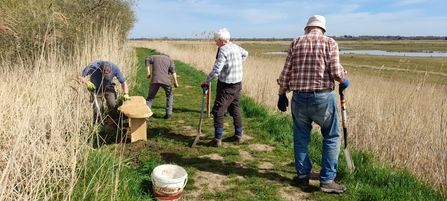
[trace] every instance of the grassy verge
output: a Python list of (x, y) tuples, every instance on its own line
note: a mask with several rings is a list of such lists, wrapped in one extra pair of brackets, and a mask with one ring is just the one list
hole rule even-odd
[[(208, 147), (204, 144), (213, 137), (213, 124), (212, 117), (204, 117), (202, 127), (202, 137), (195, 149), (189, 148), (198, 132), (197, 130), (201, 105), (201, 90), (199, 86), (206, 74), (176, 60), (176, 66), (180, 87), (174, 89), (174, 113), (171, 120), (163, 120), (165, 103), (164, 90), (159, 91), (154, 101), (152, 110), (154, 114), (147, 126), (148, 141), (141, 141), (129, 144), (113, 144), (99, 148), (98, 152), (109, 152), (114, 163), (107, 163), (97, 157), (91, 157), (88, 169), (102, 169), (96, 172), (115, 172), (114, 177), (101, 177), (93, 173), (86, 173), (82, 181), (94, 181), (83, 189), (89, 189), (97, 182), (104, 182), (108, 180), (119, 180), (116, 185), (111, 185), (109, 195), (95, 198), (119, 198), (116, 200), (146, 200), (152, 197), (151, 171), (159, 164), (172, 163), (184, 167), (188, 173), (188, 182), (184, 190), (183, 200), (290, 200), (295, 196), (299, 196), (303, 199), (322, 200), (446, 200), (440, 193), (433, 190), (429, 185), (416, 179), (406, 171), (373, 160), (373, 156), (368, 153), (350, 150), (357, 168), (353, 174), (348, 173), (345, 161), (341, 152), (339, 163), (337, 180), (348, 186), (348, 191), (341, 195), (321, 193), (318, 189), (318, 177), (314, 178), (309, 191), (303, 192), (290, 181), (295, 174), (293, 157), (292, 136), (292, 123), (289, 115), (270, 114), (267, 109), (255, 104), (251, 99), (243, 97), (241, 101), (244, 125), (244, 135), (248, 137), (244, 142), (236, 145), (224, 143), (223, 147), (217, 148)], [(158, 52), (142, 48), (136, 48), (139, 68), (135, 80), (136, 85), (132, 87), (131, 94), (146, 97), (149, 81), (145, 77), (144, 58)], [(318, 173), (321, 159), (321, 136), (315, 131), (309, 146), (311, 158), (314, 168), (313, 172)], [(232, 121), (230, 117), (225, 118), (224, 137), (232, 135)], [(264, 149), (253, 149), (254, 144)], [(89, 190), (93, 193), (106, 189)], [(215, 183), (220, 184), (216, 188)]]

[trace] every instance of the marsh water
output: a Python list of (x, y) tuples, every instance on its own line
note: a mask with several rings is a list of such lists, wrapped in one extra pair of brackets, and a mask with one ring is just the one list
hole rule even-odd
[[(391, 56), (400, 56), (419, 57), (447, 57), (447, 52), (425, 51), (427, 52), (392, 52), (380, 50), (340, 50), (340, 54), (363, 54), (370, 55)], [(266, 52), (268, 53), (263, 53), (266, 54), (287, 54), (287, 52)]]

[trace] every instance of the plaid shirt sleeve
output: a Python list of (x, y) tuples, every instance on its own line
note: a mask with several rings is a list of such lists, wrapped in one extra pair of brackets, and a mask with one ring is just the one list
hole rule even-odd
[(329, 40), (330, 47), (330, 68), (329, 66), (330, 71), (331, 79), (339, 82), (342, 83), (344, 82), (347, 72), (342, 66), (340, 63), (339, 54), (339, 50), (338, 45), (335, 40), (334, 41), (331, 37)]
[(217, 77), (222, 69), (224, 65), (225, 61), (224, 58), (226, 58), (222, 55), (220, 54), (223, 54), (222, 51), (221, 52), (219, 48), (219, 50), (216, 57), (217, 57), (214, 65), (212, 70), (211, 71), (208, 75), (205, 81), (205, 82), (209, 83)]
[(293, 44), (295, 43), (293, 42), (289, 45), (288, 52), (284, 66), (282, 71), (279, 77), (278, 82), (278, 83), (280, 86), (288, 91), (289, 89), (289, 84), (288, 80), (290, 80), (292, 70), (293, 52)]

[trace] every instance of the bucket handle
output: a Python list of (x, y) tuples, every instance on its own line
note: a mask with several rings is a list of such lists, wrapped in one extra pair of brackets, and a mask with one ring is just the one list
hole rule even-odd
[[(183, 190), (186, 185), (188, 180), (188, 177), (186, 177), (184, 183), (182, 187)], [(155, 182), (154, 178), (151, 178), (153, 186), (154, 185), (155, 185), (156, 182)]]
[(186, 177), (184, 183), (183, 187), (182, 188), (183, 190), (186, 185), (188, 180), (188, 177)]

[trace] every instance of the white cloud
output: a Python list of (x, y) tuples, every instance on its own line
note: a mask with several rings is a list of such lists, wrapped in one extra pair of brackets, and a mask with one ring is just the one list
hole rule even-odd
[[(341, 14), (330, 16), (332, 23), (327, 23), (328, 35), (399, 35), (403, 36), (426, 35), (444, 35), (445, 33), (442, 33), (442, 29), (438, 30), (441, 26), (447, 27), (444, 24), (446, 17), (440, 18), (423, 17), (421, 10), (413, 9), (390, 13), (367, 13), (369, 12), (357, 13)], [(447, 30), (444, 27), (444, 32)]]
[(426, 0), (403, 0), (396, 3), (397, 6), (405, 6), (412, 5), (416, 4), (425, 3), (428, 1)]

